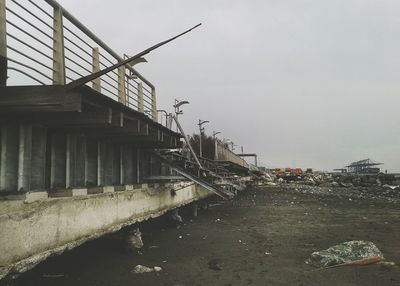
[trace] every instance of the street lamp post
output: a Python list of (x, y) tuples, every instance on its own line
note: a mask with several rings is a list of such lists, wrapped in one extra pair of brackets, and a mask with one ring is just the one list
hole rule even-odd
[(199, 156), (202, 157), (202, 135), (204, 131), (204, 127), (201, 126), (204, 124), (208, 123), (210, 122), (206, 120), (202, 121), (201, 119), (199, 119), (199, 123), (198, 124), (200, 133), (199, 138)]
[(221, 132), (219, 132), (213, 131), (213, 139), (215, 140), (216, 139), (216, 135), (221, 134)]

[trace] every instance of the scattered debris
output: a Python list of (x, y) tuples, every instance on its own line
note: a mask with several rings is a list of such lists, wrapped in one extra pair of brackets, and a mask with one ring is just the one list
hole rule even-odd
[(211, 259), (208, 263), (208, 268), (213, 270), (218, 271), (222, 270), (221, 263), (220, 259)]
[(130, 272), (136, 274), (137, 274), (153, 272), (158, 272), (162, 271), (162, 268), (158, 266), (150, 267), (145, 266), (141, 265), (136, 265), (134, 269)]
[(319, 268), (324, 268), (332, 266), (347, 265), (361, 265), (361, 263), (367, 263), (371, 264), (372, 262), (376, 263), (384, 260), (383, 254), (381, 252), (374, 243), (367, 241), (350, 241), (340, 244), (336, 245), (324, 250), (312, 253), (309, 259), (306, 260), (306, 263)]

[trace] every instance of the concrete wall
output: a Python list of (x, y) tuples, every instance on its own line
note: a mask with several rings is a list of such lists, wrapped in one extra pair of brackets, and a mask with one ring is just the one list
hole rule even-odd
[[(48, 198), (45, 192), (36, 192), (25, 194), (25, 199), (0, 201), (0, 279), (11, 272), (24, 272), (49, 256), (77, 246), (86, 241), (117, 230), (124, 226), (140, 221), (159, 216), (169, 210), (209, 196), (210, 192), (201, 187), (187, 183), (179, 183), (163, 187), (154, 187), (150, 188), (144, 185), (137, 189), (132, 186), (125, 186), (123, 191), (115, 191), (116, 187), (103, 187), (103, 193), (92, 195), (87, 195), (88, 189), (76, 189), (68, 190), (72, 196), (60, 198)], [(174, 196), (170, 190), (177, 190)]]

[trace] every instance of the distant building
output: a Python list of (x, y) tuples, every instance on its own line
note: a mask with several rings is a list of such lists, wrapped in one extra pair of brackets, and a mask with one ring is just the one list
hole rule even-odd
[(365, 174), (378, 173), (380, 172), (380, 168), (375, 166), (383, 165), (383, 163), (380, 163), (372, 160), (368, 158), (369, 159), (366, 159), (350, 163), (348, 166), (344, 166), (348, 169), (340, 168), (342, 169), (334, 169), (335, 171), (339, 171), (343, 173), (345, 172), (354, 173), (360, 173)]

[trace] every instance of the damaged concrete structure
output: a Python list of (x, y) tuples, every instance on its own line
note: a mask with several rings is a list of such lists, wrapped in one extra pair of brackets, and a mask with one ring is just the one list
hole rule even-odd
[[(45, 258), (76, 246), (86, 241), (117, 230), (127, 225), (161, 215), (168, 211), (207, 197), (215, 193), (225, 198), (230, 197), (233, 184), (217, 174), (218, 170), (213, 171), (180, 158), (178, 163), (170, 161), (161, 150), (179, 149), (182, 145), (181, 139), (182, 135), (158, 123), (155, 86), (132, 67), (136, 64), (143, 61), (143, 57), (122, 65), (123, 59), (55, 1), (51, 0), (21, 2), (0, 0), (0, 233), (0, 279), (29, 269)], [(81, 84), (82, 79), (108, 69), (109, 65), (117, 67)], [(52, 45), (48, 44), (42, 37), (50, 38)], [(23, 17), (31, 17), (33, 21), (23, 21)]]

